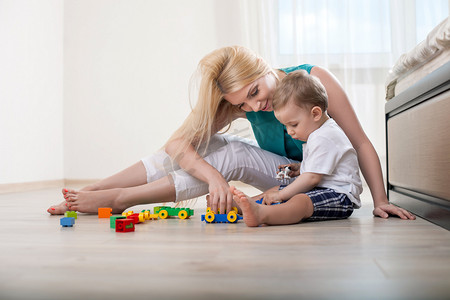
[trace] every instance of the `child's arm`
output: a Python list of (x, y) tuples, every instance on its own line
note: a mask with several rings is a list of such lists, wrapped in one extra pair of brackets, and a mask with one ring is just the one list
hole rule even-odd
[(276, 202), (280, 202), (288, 200), (297, 194), (302, 193), (309, 191), (315, 187), (319, 184), (323, 176), (322, 174), (308, 172), (304, 172), (298, 177), (290, 184), (280, 191), (265, 192), (264, 195), (263, 203), (269, 205)]
[(319, 184), (322, 179), (323, 175), (321, 174), (309, 172), (305, 172), (295, 179), (295, 181), (290, 184), (280, 191), (280, 197), (282, 201), (288, 200), (295, 195), (300, 193), (304, 193), (311, 190)]
[(300, 175), (299, 169), (300, 170), (301, 163), (291, 163), (293, 164), (288, 164), (280, 165), (278, 166), (278, 170), (283, 169), (286, 167), (288, 167), (292, 170), (287, 175), (291, 177), (296, 177)]

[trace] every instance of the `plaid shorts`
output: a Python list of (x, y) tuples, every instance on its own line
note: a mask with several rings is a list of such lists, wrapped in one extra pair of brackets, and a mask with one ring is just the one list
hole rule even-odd
[[(306, 221), (331, 220), (342, 219), (348, 218), (353, 212), (353, 204), (346, 194), (335, 192), (333, 189), (317, 187), (312, 190), (304, 194), (309, 196), (312, 202), (314, 207), (314, 211), (312, 216), (305, 220)], [(280, 190), (286, 186), (280, 186)]]

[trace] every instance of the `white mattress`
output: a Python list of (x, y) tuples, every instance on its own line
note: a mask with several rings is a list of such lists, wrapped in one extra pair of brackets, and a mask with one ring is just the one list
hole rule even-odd
[(450, 61), (450, 19), (446, 18), (428, 34), (427, 38), (410, 51), (400, 56), (396, 63), (389, 72), (386, 82), (386, 100), (390, 99), (402, 92), (422, 78), (429, 74), (449, 61)]

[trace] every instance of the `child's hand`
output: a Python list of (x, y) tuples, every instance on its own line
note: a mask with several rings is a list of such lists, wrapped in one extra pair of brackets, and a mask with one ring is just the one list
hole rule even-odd
[(279, 165), (278, 167), (278, 170), (283, 169), (286, 167), (289, 167), (291, 171), (287, 174), (288, 176), (292, 177), (296, 177), (300, 175), (300, 170), (299, 172), (300, 167), (300, 163), (294, 163), (292, 164)]
[(268, 192), (264, 193), (263, 201), (262, 203), (266, 205), (270, 205), (273, 203), (278, 203), (282, 202), (282, 200), (280, 196), (280, 192), (278, 191), (271, 191), (273, 192)]

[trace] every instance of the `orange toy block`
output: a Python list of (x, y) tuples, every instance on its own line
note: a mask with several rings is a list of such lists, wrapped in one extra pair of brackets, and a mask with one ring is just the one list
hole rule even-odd
[(98, 208), (98, 218), (110, 218), (111, 215), (112, 217), (112, 208), (108, 208), (110, 207), (106, 208)]

